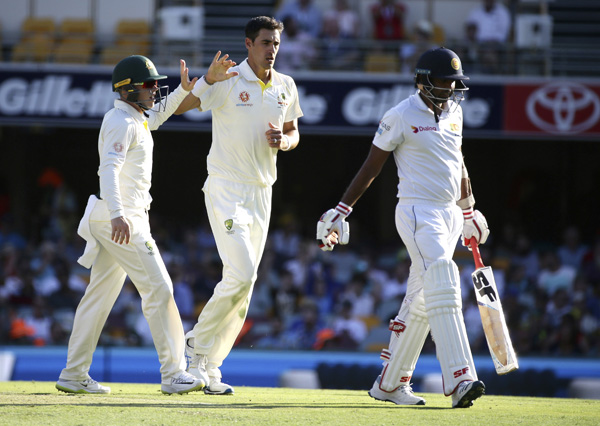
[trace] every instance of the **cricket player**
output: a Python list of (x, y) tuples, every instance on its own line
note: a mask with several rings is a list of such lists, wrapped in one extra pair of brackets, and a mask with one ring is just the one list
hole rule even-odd
[(158, 81), (168, 77), (158, 73), (153, 63), (144, 56), (134, 55), (121, 60), (114, 68), (112, 76), (113, 91), (119, 94), (112, 109), (106, 113), (100, 131), (98, 145), (100, 161), (99, 172), (100, 196), (91, 195), (77, 232), (87, 241), (85, 252), (78, 262), (91, 270), (90, 282), (76, 312), (68, 349), (67, 365), (61, 373), (55, 388), (69, 393), (110, 393), (110, 388), (95, 381), (88, 374), (100, 333), (124, 283), (127, 275), (141, 295), (143, 313), (150, 327), (161, 366), (162, 392), (167, 394), (184, 393), (202, 389), (206, 384), (185, 371), (184, 344), (184, 332), (180, 316), (173, 295), (173, 286), (150, 230), (148, 212), (152, 199), (150, 195), (153, 143), (151, 131), (157, 129), (173, 112), (193, 87), (197, 79), (190, 81), (184, 60), (180, 63), (181, 85), (167, 98), (168, 86), (159, 87)]
[(278, 152), (293, 150), (299, 143), (298, 118), (302, 116), (296, 85), (291, 77), (277, 72), (273, 68), (279, 47), (283, 24), (273, 18), (262, 16), (250, 19), (245, 28), (245, 43), (248, 53), (248, 58), (238, 65), (217, 53), (205, 76), (201, 78), (177, 110), (176, 114), (195, 108), (205, 111), (211, 110), (213, 140), (207, 160), (208, 176), (203, 188), (209, 221), (223, 265), (223, 279), (215, 286), (214, 293), (203, 309), (193, 330), (186, 334), (186, 356), (188, 360), (188, 371), (208, 382), (205, 394), (233, 394), (234, 388), (222, 382), (219, 368), (229, 353), (244, 323), (265, 244), (270, 220), (272, 197), (272, 186), (277, 178), (276, 161)]
[(452, 395), (452, 407), (460, 408), (472, 406), (472, 401), (484, 394), (485, 384), (478, 380), (467, 337), (462, 311), (458, 266), (452, 260), (457, 240), (462, 232), (464, 239), (476, 238), (479, 244), (484, 244), (489, 233), (485, 219), (481, 213), (472, 209), (475, 201), (461, 151), (463, 118), (459, 104), (466, 87), (460, 59), (453, 51), (443, 48), (427, 50), (418, 60), (415, 73), (416, 93), (386, 112), (379, 124), (369, 155), (346, 191), (337, 207), (325, 213), (317, 224), (317, 236), (323, 250), (331, 250), (337, 243), (346, 244), (349, 238), (349, 225), (345, 221), (355, 204), (378, 174), (388, 157), (393, 152), (399, 179), (395, 220), (397, 230), (409, 253), (411, 261), (407, 292), (397, 316), (390, 323), (391, 336), (389, 348), (382, 351), (383, 369), (368, 393), (372, 398), (401, 405), (425, 405), (425, 400), (412, 392), (410, 380), (427, 335), (431, 330), (442, 372), (445, 396)]

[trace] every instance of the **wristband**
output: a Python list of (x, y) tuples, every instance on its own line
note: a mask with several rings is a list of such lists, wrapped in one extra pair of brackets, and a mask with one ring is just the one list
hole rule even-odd
[[(282, 135), (282, 138), (280, 142), (280, 150), (285, 151), (289, 151), (291, 148), (291, 144), (288, 136), (286, 135)], [(286, 143), (285, 148), (283, 147), (283, 143), (284, 139)]]
[(469, 220), (473, 220), (474, 216), (473, 207), (468, 207), (470, 208), (464, 209), (462, 210), (463, 214), (463, 217), (465, 221)]
[(206, 81), (205, 76), (202, 76), (196, 83), (191, 91), (193, 95), (199, 98), (213, 85), (211, 84), (210, 84)]
[(347, 217), (348, 216), (349, 216), (353, 209), (351, 207), (344, 203), (340, 201), (336, 207), (336, 211)]

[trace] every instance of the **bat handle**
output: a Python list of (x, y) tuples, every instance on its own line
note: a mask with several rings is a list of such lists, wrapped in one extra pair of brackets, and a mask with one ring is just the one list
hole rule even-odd
[(469, 241), (470, 246), (472, 250), (473, 255), (476, 268), (476, 269), (483, 268), (484, 266), (478, 245), (478, 244), (475, 237), (472, 237)]

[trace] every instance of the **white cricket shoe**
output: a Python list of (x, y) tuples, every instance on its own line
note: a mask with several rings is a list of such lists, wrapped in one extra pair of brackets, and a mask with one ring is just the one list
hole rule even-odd
[(88, 378), (84, 380), (80, 381), (75, 381), (59, 379), (54, 387), (60, 391), (68, 393), (89, 394), (107, 394), (111, 391), (110, 387), (100, 385), (100, 384), (88, 376)]
[(398, 405), (425, 405), (426, 401), (422, 398), (415, 395), (414, 394), (410, 385), (404, 385), (391, 392), (385, 391), (380, 388), (381, 376), (378, 376), (370, 391), (368, 393), (371, 397), (377, 400), (391, 402)]
[(171, 384), (161, 384), (161, 390), (163, 394), (175, 394), (173, 393), (182, 394), (201, 390), (207, 385), (203, 380), (197, 378), (191, 374), (187, 372), (182, 371), (179, 375), (171, 379)]
[(191, 331), (186, 334), (185, 339), (185, 355), (187, 367), (186, 366), (186, 371), (204, 382), (205, 386), (209, 384), (209, 378), (206, 369), (207, 359), (207, 355), (199, 355), (195, 354), (194, 349), (194, 339), (192, 331)]
[(473, 401), (485, 394), (485, 384), (481, 381), (464, 381), (459, 384), (457, 389), (452, 395), (452, 408), (467, 408), (473, 405)]
[(234, 391), (233, 387), (227, 384), (223, 383), (220, 378), (215, 377), (211, 377), (209, 385), (204, 389), (204, 394), (215, 395), (233, 395)]

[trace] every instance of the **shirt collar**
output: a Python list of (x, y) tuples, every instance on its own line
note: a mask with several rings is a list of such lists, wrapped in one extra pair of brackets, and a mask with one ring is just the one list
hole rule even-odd
[(132, 106), (126, 102), (119, 99), (115, 99), (114, 103), (114, 107), (117, 109), (123, 110), (133, 117), (136, 120), (142, 122), (146, 121), (146, 118), (143, 113), (141, 113), (136, 109)]
[(261, 83), (261, 87), (263, 87), (263, 91), (267, 87), (274, 85), (277, 73), (274, 69), (271, 69), (271, 78), (269, 82), (265, 84), (258, 78), (248, 63), (247, 57), (239, 66), (240, 73), (246, 80), (251, 81), (257, 81)]
[[(419, 93), (418, 89), (414, 95), (414, 103), (417, 108), (423, 111), (426, 111), (433, 115), (433, 112), (422, 99)], [(444, 114), (448, 112), (448, 107), (447, 105), (445, 109), (439, 113), (438, 112), (438, 117), (440, 117)]]

